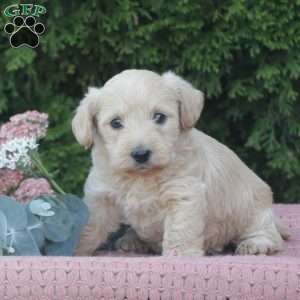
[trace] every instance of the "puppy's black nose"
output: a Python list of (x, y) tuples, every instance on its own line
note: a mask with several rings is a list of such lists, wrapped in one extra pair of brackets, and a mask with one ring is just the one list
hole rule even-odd
[(152, 152), (150, 150), (139, 147), (137, 148), (136, 148), (131, 152), (131, 156), (136, 162), (141, 163), (146, 163), (149, 159)]

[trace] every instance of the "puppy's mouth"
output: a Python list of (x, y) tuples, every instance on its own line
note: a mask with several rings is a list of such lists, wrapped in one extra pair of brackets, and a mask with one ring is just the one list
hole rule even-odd
[(135, 164), (134, 167), (131, 168), (126, 170), (126, 173), (134, 175), (134, 174), (139, 175), (145, 176), (150, 175), (154, 173), (156, 173), (163, 169), (165, 167), (161, 166), (153, 165), (149, 163), (145, 163), (147, 164)]
[(132, 170), (137, 172), (144, 173), (148, 172), (148, 171), (153, 169), (155, 167), (148, 163), (142, 164), (137, 164), (139, 163), (135, 164)]

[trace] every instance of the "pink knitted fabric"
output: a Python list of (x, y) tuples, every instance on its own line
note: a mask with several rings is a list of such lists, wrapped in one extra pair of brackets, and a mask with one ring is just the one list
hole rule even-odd
[(276, 205), (275, 210), (285, 224), (289, 226), (292, 235), (291, 240), (285, 243), (285, 250), (275, 256), (223, 256), (196, 258), (162, 257), (118, 257), (114, 256), (98, 257), (51, 257), (34, 258), (30, 257), (1, 257), (0, 262), (0, 300), (7, 300), (75, 300), (124, 299), (159, 300), (170, 299), (237, 300), (249, 299), (254, 300), (300, 300), (300, 205)]

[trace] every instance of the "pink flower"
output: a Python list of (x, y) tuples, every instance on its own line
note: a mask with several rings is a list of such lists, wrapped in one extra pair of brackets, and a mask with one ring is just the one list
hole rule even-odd
[(5, 123), (0, 129), (0, 145), (6, 141), (16, 137), (34, 137), (38, 139), (45, 137), (48, 126), (48, 115), (44, 113), (40, 113), (36, 111), (27, 111), (27, 112), (20, 114), (15, 115), (11, 117), (9, 122)]
[(16, 192), (14, 193), (14, 197), (20, 202), (25, 202), (25, 203), (30, 201), (34, 198), (38, 197), (42, 195), (50, 195), (54, 194), (54, 192), (51, 187), (47, 180), (43, 178), (28, 178), (30, 179), (25, 179), (20, 185)]
[(0, 169), (0, 194), (7, 194), (12, 190), (18, 187), (18, 186), (23, 178), (23, 176), (21, 172), (16, 170), (4, 169)]

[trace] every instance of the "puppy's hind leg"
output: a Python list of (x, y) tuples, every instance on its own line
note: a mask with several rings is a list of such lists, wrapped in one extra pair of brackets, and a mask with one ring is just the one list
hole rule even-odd
[(88, 256), (92, 255), (97, 248), (107, 240), (109, 234), (115, 231), (119, 228), (120, 224), (120, 214), (118, 209), (110, 198), (108, 194), (103, 193), (95, 197), (85, 199), (87, 203), (90, 213), (90, 218), (88, 224), (84, 228), (81, 234), (79, 244), (75, 252), (75, 255), (82, 256)]
[(246, 231), (241, 237), (238, 245), (236, 250), (236, 254), (243, 255), (270, 254), (271, 254), (281, 250), (283, 241), (280, 233), (278, 232), (274, 217), (271, 208), (265, 210), (256, 217), (252, 225)]

